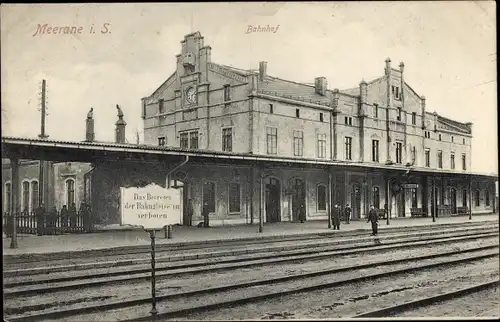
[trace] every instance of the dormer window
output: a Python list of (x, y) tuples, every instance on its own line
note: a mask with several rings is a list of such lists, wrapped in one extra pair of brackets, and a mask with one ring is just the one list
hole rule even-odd
[(401, 92), (399, 87), (393, 85), (392, 88), (392, 93), (395, 98), (399, 100), (400, 98), (401, 100)]

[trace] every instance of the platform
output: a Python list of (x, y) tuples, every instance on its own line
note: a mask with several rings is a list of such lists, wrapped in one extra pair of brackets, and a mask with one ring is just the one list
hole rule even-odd
[[(10, 249), (10, 238), (3, 238), (3, 255), (37, 254), (106, 249), (117, 247), (130, 247), (150, 244), (149, 233), (141, 230), (116, 230), (84, 234), (71, 234), (51, 236), (18, 235), (18, 248)], [(310, 221), (303, 223), (288, 222), (272, 223), (265, 223), (262, 234), (258, 232), (259, 224), (203, 228), (180, 226), (172, 226), (172, 239), (166, 239), (163, 230), (156, 232), (156, 244), (163, 244), (200, 243), (208, 241), (219, 241), (268, 238), (293, 235), (304, 235), (330, 232), (337, 233), (328, 227), (327, 221)], [(499, 218), (498, 213), (494, 214), (473, 215), (471, 220), (466, 216), (460, 216), (440, 218), (436, 218), (436, 222), (432, 222), (432, 218), (392, 218), (389, 226), (384, 219), (380, 221), (379, 234), (383, 234), (384, 229), (396, 227), (431, 226), (446, 224), (489, 221), (498, 222)], [(350, 225), (341, 221), (340, 232), (365, 230), (368, 235), (371, 231), (371, 225), (365, 221), (351, 221)]]

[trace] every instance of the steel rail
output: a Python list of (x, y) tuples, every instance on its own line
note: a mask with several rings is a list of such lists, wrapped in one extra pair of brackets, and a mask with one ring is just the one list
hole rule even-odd
[[(297, 262), (329, 257), (357, 254), (368, 252), (381, 252), (401, 248), (405, 249), (419, 247), (426, 244), (431, 240), (436, 244), (452, 243), (459, 241), (488, 238), (498, 236), (498, 232), (474, 234), (444, 237), (428, 239), (422, 241), (404, 240), (398, 240), (383, 244), (375, 245), (357, 245), (340, 250), (336, 250), (334, 247), (322, 248), (318, 250), (315, 254), (311, 254), (311, 250), (305, 251), (292, 251), (287, 254), (277, 254), (246, 258), (240, 258), (199, 263), (188, 263), (180, 265), (156, 268), (156, 272), (168, 271), (164, 273), (158, 273), (155, 278), (159, 279), (188, 274), (196, 274), (210, 272), (216, 272), (266, 265), (272, 265), (289, 262)], [(145, 280), (149, 279), (150, 269), (146, 268), (133, 270), (54, 278), (48, 279), (17, 282), (4, 282), (4, 294), (5, 298), (11, 298), (15, 296), (56, 292), (68, 289), (74, 289), (86, 287), (97, 287), (109, 284), (118, 284), (127, 282)], [(21, 290), (8, 291), (8, 288), (44, 284), (70, 282), (75, 281), (111, 277), (121, 276), (128, 275), (124, 278), (86, 282), (57, 286), (51, 286)], [(227, 266), (217, 266), (215, 265), (236, 264)], [(172, 270), (181, 270), (183, 271), (172, 272)], [(185, 270), (190, 268), (196, 268), (193, 270)], [(141, 274), (143, 276), (129, 276)]]
[[(444, 266), (454, 265), (471, 261), (484, 259), (498, 256), (498, 252), (474, 256), (449, 261), (415, 266), (408, 268), (343, 280), (318, 284), (285, 291), (281, 291), (243, 298), (187, 308), (158, 314), (157, 317), (163, 319), (177, 316), (239, 304), (304, 292), (316, 290), (384, 277), (411, 272), (419, 270)], [(487, 250), (498, 246), (488, 246), (464, 250), (441, 253), (416, 257), (399, 259), (386, 262), (374, 262), (365, 264), (298, 274), (275, 278), (266, 279), (223, 286), (170, 294), (156, 297), (157, 302), (179, 298), (184, 298), (192, 296), (211, 294), (234, 290), (243, 289), (254, 286), (275, 284), (308, 278), (375, 267), (380, 266), (385, 266), (436, 258)], [(34, 321), (42, 319), (59, 318), (135, 306), (147, 304), (152, 300), (148, 297), (144, 297), (136, 300), (123, 301), (97, 305), (74, 308), (8, 318), (9, 321)], [(43, 309), (47, 305), (41, 304), (28, 307), (4, 308), (4, 314), (12, 315), (27, 310), (35, 311), (38, 307)], [(133, 321), (148, 320), (152, 317), (133, 319)]]

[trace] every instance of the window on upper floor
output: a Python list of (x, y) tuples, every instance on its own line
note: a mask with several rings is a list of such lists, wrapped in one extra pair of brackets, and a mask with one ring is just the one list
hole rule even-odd
[(443, 153), (442, 151), (438, 151), (437, 158), (438, 158), (437, 162), (438, 160), (438, 168), (442, 169), (443, 167)]
[(327, 141), (326, 138), (326, 134), (318, 134), (317, 142), (318, 144), (318, 157), (321, 158), (325, 158), (326, 156), (326, 145)]
[(463, 139), (463, 143), (465, 146), (466, 142), (465, 138), (463, 138)]
[(273, 104), (269, 104), (269, 113), (272, 114), (274, 113), (274, 108)]
[(399, 106), (397, 109), (397, 113), (398, 113), (396, 118), (398, 121), (402, 121), (402, 110)]
[(424, 132), (425, 138), (430, 138), (430, 131), (426, 131)]
[(293, 131), (293, 140), (294, 152), (294, 156), (303, 156), (303, 131)]
[(411, 155), (412, 159), (411, 158), (413, 165), (416, 161), (416, 148), (414, 145), (411, 150), (411, 154), (413, 155)]
[(180, 142), (180, 148), (186, 149), (189, 148), (189, 139), (188, 135), (190, 135), (186, 132), (182, 133), (181, 132), (179, 136)]
[(374, 108), (374, 117), (377, 118), (378, 118), (379, 109), (378, 104), (373, 104)]
[(232, 128), (226, 128), (222, 129), (222, 150), (228, 152), (232, 152)]
[(198, 144), (198, 131), (193, 131), (195, 132), (190, 132), (190, 148), (193, 149), (198, 149), (199, 145)]
[(226, 102), (231, 100), (231, 88), (229, 84), (225, 84), (224, 87), (224, 101)]
[(462, 154), (462, 169), (465, 170), (467, 169), (466, 164), (466, 155), (464, 154)]
[(454, 140), (454, 136), (451, 136), (451, 141), (453, 144)]
[(375, 162), (379, 162), (379, 140), (372, 140), (372, 161)]
[(416, 112), (412, 112), (412, 124), (415, 125), (416, 125)]
[(161, 114), (165, 113), (164, 99), (160, 99), (159, 102), (159, 114)]
[(455, 169), (455, 155), (452, 153), (450, 156), (450, 165), (451, 169)]
[(400, 100), (401, 98), (401, 92), (400, 87), (396, 86), (393, 85), (392, 88), (392, 93), (395, 99)]
[(320, 112), (319, 114), (320, 122), (323, 122), (324, 120), (323, 115), (324, 114)]
[(165, 146), (166, 144), (166, 138), (164, 137), (158, 137), (158, 146)]
[(296, 109), (296, 117), (299, 118), (300, 118), (300, 110), (298, 109)]
[(266, 128), (267, 154), (277, 154), (277, 128), (269, 127)]
[(198, 131), (187, 131), (179, 134), (180, 143), (180, 147), (184, 149), (189, 149), (187, 148), (194, 149), (198, 149), (199, 147)]
[(352, 160), (352, 138), (350, 137), (345, 137), (345, 159), (348, 160)]
[(441, 140), (442, 142), (442, 137), (440, 133), (438, 137), (440, 142)]
[(397, 164), (401, 164), (402, 162), (402, 143), (400, 142), (396, 142), (396, 162)]
[(430, 167), (430, 151), (431, 150), (427, 149), (425, 151), (425, 165), (426, 167)]
[(346, 125), (350, 125), (351, 127), (352, 123), (352, 117), (345, 116), (345, 123)]

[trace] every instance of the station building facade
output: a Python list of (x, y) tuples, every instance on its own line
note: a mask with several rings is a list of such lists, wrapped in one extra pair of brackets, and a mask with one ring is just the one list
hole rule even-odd
[[(330, 89), (325, 77), (315, 77), (313, 86), (282, 79), (269, 75), (267, 62), (260, 62), (258, 71), (240, 69), (211, 62), (211, 46), (206, 46), (200, 32), (185, 35), (181, 45), (181, 53), (176, 56), (177, 68), (151, 95), (142, 99), (142, 114), (145, 144), (193, 150), (223, 151), (236, 154), (294, 158), (306, 160), (331, 160), (347, 165), (371, 165), (370, 169), (362, 171), (333, 170), (334, 181), (333, 202), (341, 205), (350, 204), (353, 209), (353, 218), (365, 218), (370, 204), (380, 209), (385, 208), (386, 180), (383, 173), (387, 167), (406, 168), (410, 171), (421, 169), (428, 172), (428, 176), (413, 177), (403, 185), (393, 187), (390, 198), (390, 217), (408, 217), (417, 210), (428, 214), (437, 205), (436, 214), (481, 213), (494, 211), (495, 188), (494, 181), (474, 180), (470, 181), (460, 174), (469, 174), (471, 166), (472, 123), (458, 122), (429, 111), (424, 96), (417, 93), (404, 79), (404, 63), (394, 68), (388, 58), (380, 78), (366, 82), (362, 80), (357, 87), (344, 90)], [(193, 166), (188, 163), (180, 169), (185, 195), (193, 202), (194, 218), (201, 220), (201, 206), (203, 201), (210, 205), (212, 222), (216, 224), (253, 222), (259, 201), (249, 199), (250, 195), (258, 195), (260, 189), (254, 185), (255, 169), (218, 166)], [(264, 168), (264, 222), (294, 221), (305, 208), (307, 220), (328, 218), (328, 172), (322, 169), (311, 169), (302, 167), (282, 168)], [(431, 179), (435, 185), (435, 205), (429, 188)]]

